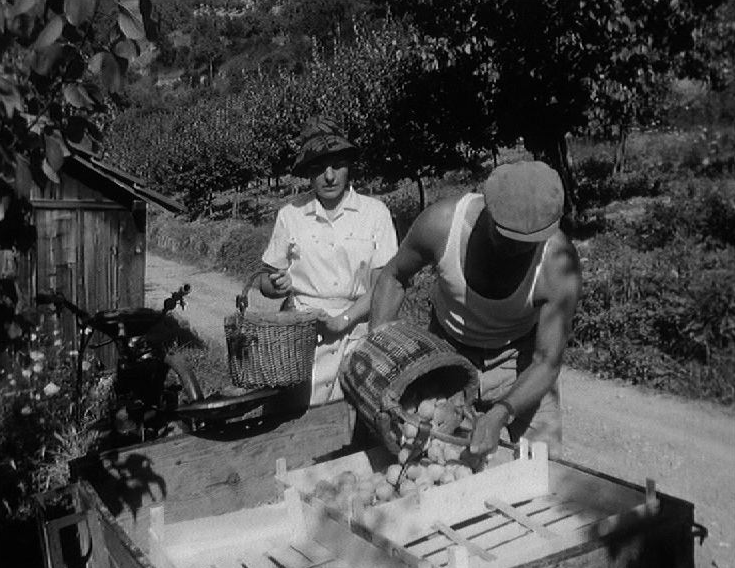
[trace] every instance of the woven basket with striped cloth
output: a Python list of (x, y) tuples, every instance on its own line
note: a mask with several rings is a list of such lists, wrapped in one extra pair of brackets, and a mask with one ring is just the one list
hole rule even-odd
[[(478, 393), (479, 377), (476, 369), (469, 360), (458, 354), (450, 344), (427, 331), (400, 321), (383, 324), (358, 341), (353, 349), (340, 365), (339, 378), (345, 395), (355, 406), (359, 415), (373, 432), (382, 438), (386, 447), (395, 454), (400, 450), (400, 427), (406, 421), (418, 424), (417, 418), (414, 414), (406, 412), (401, 403), (401, 398), (408, 386), (431, 374), (435, 378), (439, 372), (443, 382), (451, 389), (464, 391), (464, 401), (469, 411)], [(432, 430), (431, 435), (452, 443), (466, 445), (467, 440)]]

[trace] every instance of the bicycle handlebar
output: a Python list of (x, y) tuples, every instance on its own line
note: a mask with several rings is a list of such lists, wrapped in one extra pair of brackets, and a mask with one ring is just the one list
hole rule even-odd
[[(64, 306), (77, 317), (83, 325), (89, 325), (98, 316), (107, 312), (106, 310), (99, 312), (94, 316), (90, 316), (90, 314), (65, 298), (63, 294), (55, 291), (50, 293), (41, 293), (36, 296), (36, 304), (43, 305), (53, 304), (58, 312)], [(160, 316), (162, 316), (176, 308), (179, 304), (183, 310), (186, 303), (184, 299), (191, 291), (191, 285), (185, 284), (164, 300), (164, 306)]]

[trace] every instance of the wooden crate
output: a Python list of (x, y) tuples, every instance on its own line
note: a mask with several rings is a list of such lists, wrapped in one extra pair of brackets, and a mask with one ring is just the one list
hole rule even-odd
[(528, 443), (522, 440), (518, 456), (513, 460), (509, 450), (501, 449), (495, 464), (484, 471), (446, 485), (434, 487), (418, 494), (363, 509), (357, 506), (346, 513), (330, 508), (311, 495), (316, 483), (348, 470), (363, 478), (385, 467), (385, 457), (369, 452), (361, 452), (332, 461), (292, 471), (285, 470), (282, 461), (277, 470), (279, 479), (299, 492), (302, 498), (314, 506), (326, 508), (330, 515), (361, 536), (412, 566), (475, 566), (511, 567), (539, 561), (546, 557), (644, 528), (657, 520), (660, 504), (652, 481), (648, 479), (645, 489), (636, 489), (548, 460), (545, 444), (534, 444), (529, 455)]
[[(237, 430), (206, 438), (187, 435), (88, 457), (74, 464), (80, 512), (85, 513), (52, 525), (80, 522), (80, 531), (95, 551), (88, 566), (103, 568), (171, 568), (185, 560), (184, 544), (201, 553), (197, 561), (204, 568), (323, 566), (426, 566), (451, 561), (456, 566), (481, 566), (484, 561), (474, 544), (497, 558), (489, 566), (546, 567), (604, 566), (617, 568), (638, 566), (693, 567), (692, 504), (657, 492), (658, 513), (651, 515), (653, 494), (645, 488), (564, 462), (548, 460), (548, 493), (527, 495), (486, 495), (495, 509), (485, 509), (484, 501), (463, 497), (459, 507), (480, 511), (477, 516), (457, 522), (455, 517), (433, 519), (409, 530), (410, 541), (395, 540), (395, 535), (371, 529), (357, 517), (348, 522), (316, 502), (304, 502), (295, 486), (286, 491), (276, 477), (276, 463), (281, 457), (293, 471), (339, 460), (361, 452), (351, 443), (354, 415), (347, 404), (339, 403), (318, 408), (284, 422), (255, 421), (239, 425)], [(256, 553), (248, 563), (243, 555), (262, 546), (281, 558)], [(248, 518), (260, 530), (270, 524), (271, 533), (257, 535), (247, 530)], [(50, 557), (47, 567), (61, 567), (64, 561)], [(288, 538), (280, 533), (286, 525)], [(415, 537), (422, 525), (426, 530)]]

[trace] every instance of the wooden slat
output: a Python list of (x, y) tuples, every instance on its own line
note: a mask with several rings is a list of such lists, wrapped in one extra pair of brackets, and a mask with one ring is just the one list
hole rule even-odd
[(278, 568), (275, 564), (264, 555), (256, 552), (243, 552), (238, 555), (237, 560), (239, 564), (239, 568)]
[[(462, 537), (473, 542), (485, 550), (501, 541), (501, 536), (496, 537), (499, 530), (514, 523), (500, 514), (487, 513), (477, 518), (474, 522), (454, 528)], [(440, 533), (435, 534), (409, 545), (408, 550), (415, 555), (427, 558), (438, 564), (446, 563), (446, 550), (452, 543), (451, 539)], [(541, 497), (525, 503), (518, 507), (527, 514), (534, 514), (548, 509), (554, 502), (545, 497)]]
[(488, 562), (492, 562), (496, 557), (468, 539), (466, 539), (461, 535), (443, 523), (439, 522), (434, 522), (434, 528), (443, 534), (453, 542), (466, 548), (468, 552)]
[(321, 566), (335, 559), (334, 554), (328, 549), (311, 539), (296, 541), (291, 542), (291, 547), (300, 552), (312, 562), (312, 566)]
[(270, 550), (268, 552), (268, 556), (277, 562), (281, 566), (284, 568), (312, 568), (314, 565), (310, 559), (300, 552), (288, 545), (279, 547), (275, 546)]
[(491, 509), (497, 509), (510, 518), (527, 528), (532, 530), (544, 538), (551, 539), (557, 537), (558, 535), (532, 519), (519, 510), (515, 509), (512, 505), (495, 497), (488, 497), (484, 502), (487, 507)]

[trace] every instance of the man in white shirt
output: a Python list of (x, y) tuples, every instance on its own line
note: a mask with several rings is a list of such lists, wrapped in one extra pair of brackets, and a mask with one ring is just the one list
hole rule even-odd
[(293, 167), (293, 174), (310, 179), (311, 191), (297, 198), (279, 211), (269, 244), (262, 258), (267, 270), (260, 278), (260, 289), (265, 296), (277, 298), (291, 296), (296, 310), (317, 310), (321, 321), (320, 337), (315, 355), (309, 404), (314, 406), (342, 398), (342, 390), (336, 377), (339, 364), (354, 342), (366, 333), (370, 301), (371, 283), (379, 271), (393, 256), (397, 249), (397, 239), (388, 208), (380, 200), (356, 193), (349, 182), (349, 167), (358, 149), (346, 139), (332, 119), (315, 116), (307, 122), (301, 134), (301, 148)]

